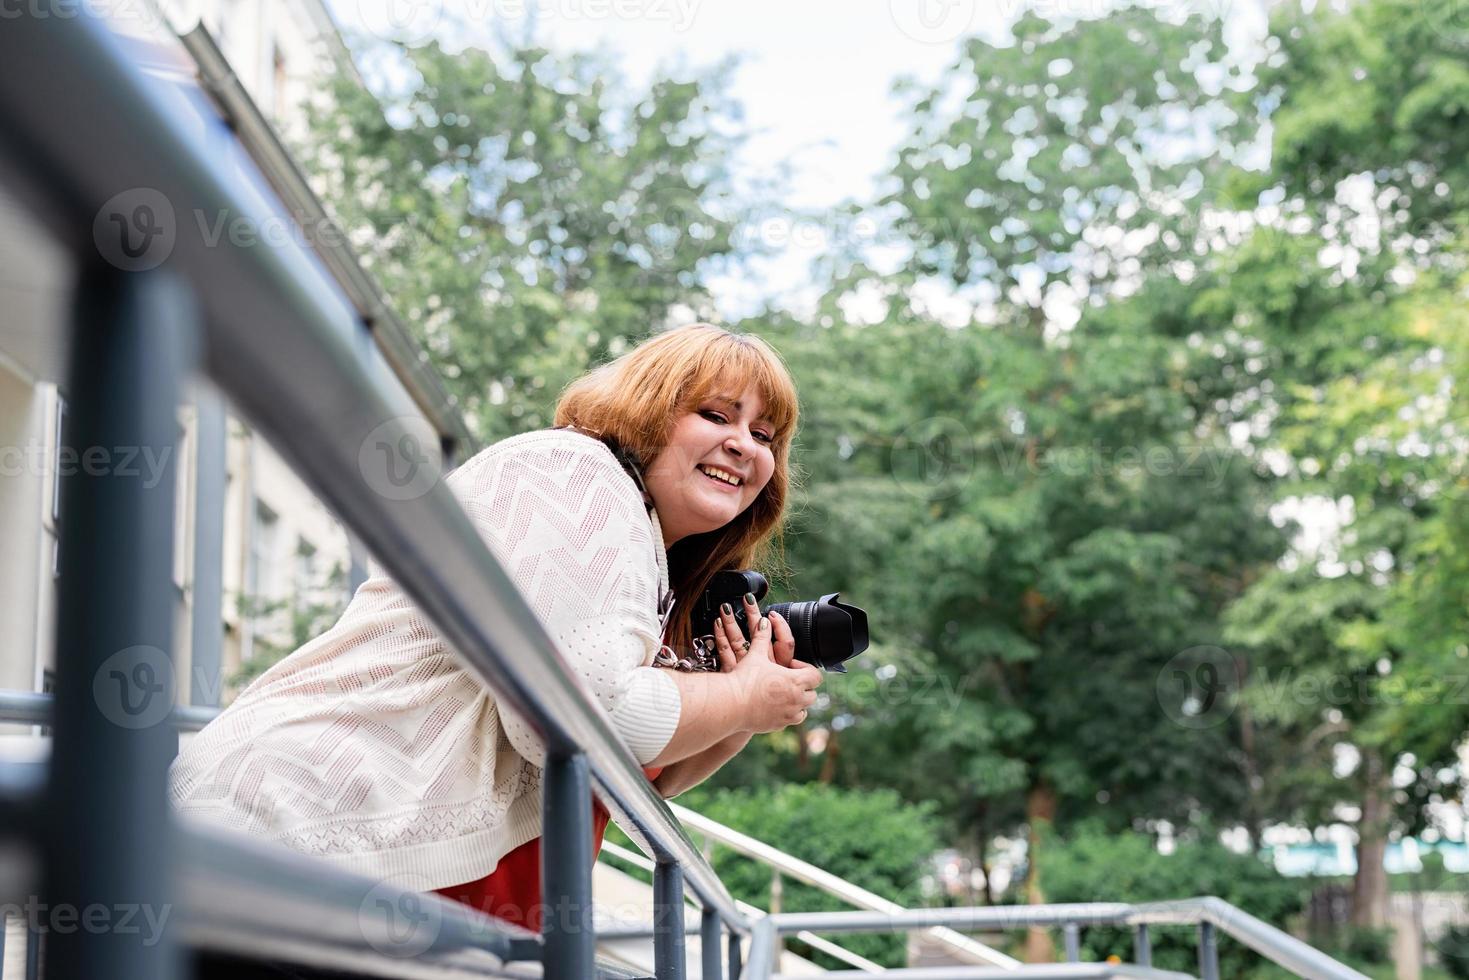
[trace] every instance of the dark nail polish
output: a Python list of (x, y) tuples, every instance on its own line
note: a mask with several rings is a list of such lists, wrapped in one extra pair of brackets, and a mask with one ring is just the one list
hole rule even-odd
[(747, 592), (744, 596), (744, 601), (749, 604), (755, 604), (756, 600), (752, 593)]
[(728, 616), (733, 616), (733, 611), (731, 605), (728, 603), (723, 603), (720, 608), (723, 613)]

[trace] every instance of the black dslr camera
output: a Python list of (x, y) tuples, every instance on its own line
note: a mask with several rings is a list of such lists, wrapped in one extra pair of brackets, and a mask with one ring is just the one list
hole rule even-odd
[[(761, 608), (762, 615), (774, 611), (782, 616), (790, 626), (796, 642), (794, 658), (829, 671), (846, 673), (844, 663), (864, 651), (869, 644), (866, 612), (855, 606), (837, 601), (840, 593), (832, 593), (815, 600), (779, 603)], [(712, 633), (722, 604), (728, 602), (734, 610), (734, 615), (747, 637), (753, 636), (752, 625), (746, 622), (744, 594), (753, 594), (758, 602), (768, 593), (768, 583), (762, 574), (752, 570), (725, 570), (716, 574), (690, 617), (696, 635)]]

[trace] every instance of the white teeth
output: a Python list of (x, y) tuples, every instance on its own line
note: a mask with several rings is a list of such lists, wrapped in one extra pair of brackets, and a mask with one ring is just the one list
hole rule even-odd
[(710, 467), (700, 466), (699, 468), (701, 472), (714, 478), (730, 484), (734, 486), (740, 486), (739, 480), (719, 470)]

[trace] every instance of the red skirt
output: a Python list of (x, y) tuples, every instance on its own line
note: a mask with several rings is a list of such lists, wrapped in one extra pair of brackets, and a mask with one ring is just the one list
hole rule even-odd
[[(490, 874), (473, 882), (436, 889), (437, 893), (488, 914), (538, 933), (542, 932), (543, 910), (541, 891), (541, 839), (537, 836), (504, 855)], [(592, 805), (593, 861), (599, 853), (610, 815), (604, 806), (594, 797)], [(656, 780), (664, 767), (646, 767), (642, 770), (649, 781)]]

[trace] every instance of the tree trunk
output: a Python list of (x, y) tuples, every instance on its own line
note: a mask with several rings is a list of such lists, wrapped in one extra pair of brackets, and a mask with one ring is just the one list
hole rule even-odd
[[(1054, 824), (1057, 805), (1055, 792), (1044, 779), (1038, 779), (1027, 792), (1026, 811), (1028, 830), (1027, 869), (1024, 885), (1027, 904), (1036, 905), (1046, 903), (1040, 879), (1040, 860), (1041, 842)], [(1028, 963), (1047, 963), (1055, 961), (1055, 951), (1049, 931), (1045, 927), (1032, 926), (1027, 931), (1024, 958)]]
[(991, 869), (988, 854), (987, 842), (988, 834), (987, 822), (982, 816), (977, 837), (977, 861), (983, 876), (982, 893), (983, 904), (992, 907), (995, 903), (991, 880)]
[(838, 734), (835, 730), (829, 730), (828, 739), (823, 755), (822, 765), (817, 780), (822, 784), (831, 785), (835, 780), (838, 757), (840, 752)]
[[(1249, 838), (1250, 854), (1259, 855), (1262, 844), (1263, 819), (1261, 815), (1260, 791), (1263, 785), (1258, 769), (1255, 745), (1255, 730), (1249, 705), (1242, 700), (1235, 706), (1240, 727), (1240, 744), (1243, 763), (1242, 767), (1246, 792), (1244, 804), (1244, 823)], [(1245, 657), (1238, 655), (1235, 659), (1235, 668), (1241, 689), (1248, 683), (1248, 664)]]
[(1356, 849), (1357, 868), (1353, 884), (1351, 923), (1355, 927), (1381, 928), (1387, 925), (1389, 906), (1388, 882), (1384, 861), (1390, 817), (1390, 786), (1380, 751), (1363, 751), (1363, 770), (1364, 783)]

